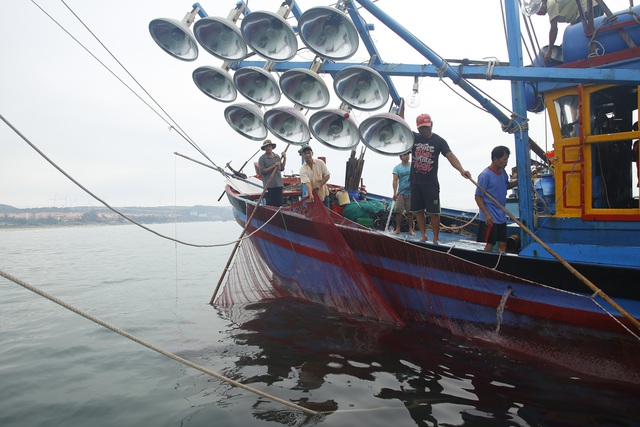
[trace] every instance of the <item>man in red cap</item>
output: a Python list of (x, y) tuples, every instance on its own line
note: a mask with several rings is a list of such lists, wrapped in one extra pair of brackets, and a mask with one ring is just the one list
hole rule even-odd
[(414, 142), (412, 148), (412, 165), (410, 178), (411, 186), (411, 210), (416, 217), (421, 234), (421, 241), (427, 241), (425, 212), (430, 215), (430, 220), (433, 231), (433, 242), (438, 244), (440, 222), (439, 217), (441, 210), (439, 195), (440, 188), (437, 174), (438, 170), (438, 160), (441, 153), (464, 178), (471, 178), (470, 172), (464, 169), (458, 159), (450, 149), (447, 142), (440, 136), (432, 132), (433, 124), (430, 114), (420, 114), (416, 121), (418, 132), (414, 132)]

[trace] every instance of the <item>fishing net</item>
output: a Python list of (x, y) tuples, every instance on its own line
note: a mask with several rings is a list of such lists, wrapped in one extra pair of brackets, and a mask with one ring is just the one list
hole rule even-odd
[[(402, 323), (399, 316), (388, 304), (342, 236), (332, 218), (331, 213), (316, 196), (314, 202), (302, 201), (281, 209), (288, 212), (278, 212), (277, 208), (264, 205), (257, 206), (247, 205), (247, 217), (254, 216), (246, 232), (252, 237), (244, 241), (231, 269), (223, 292), (216, 303), (226, 308), (235, 303), (247, 303), (287, 295), (318, 303), (346, 314), (376, 319), (387, 322)], [(336, 215), (342, 221), (348, 220)]]
[(272, 273), (268, 267), (260, 257), (257, 251), (250, 240), (246, 240), (241, 243), (231, 266), (226, 277), (225, 285), (222, 292), (216, 300), (215, 304), (223, 308), (230, 308), (235, 305), (242, 305), (285, 296), (284, 292), (279, 292), (277, 287), (273, 285), (274, 278)]

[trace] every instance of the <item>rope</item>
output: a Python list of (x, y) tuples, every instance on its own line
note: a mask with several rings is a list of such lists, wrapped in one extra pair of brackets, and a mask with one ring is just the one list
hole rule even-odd
[[(510, 134), (514, 134), (517, 132), (521, 133), (528, 130), (528, 125), (529, 119), (521, 116), (512, 112), (510, 121), (506, 124), (502, 124), (502, 130)], [(520, 121), (516, 121), (517, 118), (521, 118), (525, 120)]]
[(493, 270), (497, 270), (498, 267), (500, 263), (501, 259), (501, 258), (504, 254), (504, 252), (499, 252), (498, 254), (498, 258), (494, 267), (493, 266)]
[(30, 1), (37, 7), (90, 55), (141, 101), (148, 107), (162, 120), (169, 126), (169, 130), (174, 130), (205, 158), (215, 166), (215, 164), (198, 145), (194, 142), (171, 116), (135, 78), (91, 30), (87, 26), (69, 6), (63, 0), (62, 2), (73, 15), (105, 50), (131, 78), (164, 114), (167, 116), (168, 120), (160, 114), (146, 101), (128, 85), (112, 70), (76, 38), (61, 24), (57, 21), (38, 4), (33, 0)]
[[(387, 231), (388, 228), (391, 220), (392, 215), (394, 215), (394, 212), (393, 212), (395, 205), (395, 200), (392, 200), (389, 211), (389, 215), (386, 222), (385, 226), (384, 231)], [(400, 225), (397, 225), (397, 229), (399, 230), (400, 229)]]
[(178, 362), (193, 368), (229, 384), (235, 387), (238, 387), (250, 392), (312, 415), (319, 415), (319, 413), (263, 392), (217, 373), (174, 354), (133, 335), (94, 316), (50, 294), (15, 277), (10, 274), (0, 270), (0, 276), (5, 278), (69, 310), (85, 318), (118, 334), (165, 356)]
[(111, 206), (105, 201), (96, 195), (71, 176), (39, 149), (25, 136), (17, 129), (0, 113), (0, 119), (8, 126), (33, 149), (50, 164), (67, 178), (93, 198), (110, 210), (133, 224), (162, 238), (188, 246), (197, 247), (219, 247), (228, 245), (235, 242), (233, 242), (222, 244), (195, 244), (182, 241), (162, 234), (142, 224)]
[(486, 80), (492, 80), (492, 77), (493, 71), (496, 65), (499, 65), (499, 61), (496, 57), (492, 57), (490, 58), (485, 58), (483, 59), (488, 59), (487, 65)]
[(436, 67), (436, 70), (440, 80), (443, 80), (445, 72), (446, 72), (449, 67), (449, 65), (447, 61), (443, 61), (441, 67)]
[[(602, 50), (594, 49), (590, 49), (589, 57), (593, 57), (603, 55), (607, 52), (603, 44), (596, 39), (602, 27), (611, 23), (615, 23), (619, 17), (626, 14), (630, 14), (637, 24), (640, 22), (640, 17), (635, 11), (631, 10), (618, 13), (605, 17), (599, 25), (594, 30), (589, 41), (588, 47), (598, 44)], [(617, 32), (625, 42), (629, 48), (635, 48), (636, 46), (634, 42), (624, 28), (620, 28)]]
[[(447, 226), (441, 223), (440, 225), (441, 229), (446, 230), (457, 230), (466, 228), (468, 225), (472, 224), (479, 214), (479, 212), (478, 212), (467, 222), (465, 224), (458, 226)], [(441, 214), (441, 216), (453, 219), (461, 219), (459, 218)]]

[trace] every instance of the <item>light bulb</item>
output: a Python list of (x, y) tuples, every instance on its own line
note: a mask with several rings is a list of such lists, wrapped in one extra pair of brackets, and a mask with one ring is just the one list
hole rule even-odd
[(341, 119), (335, 119), (329, 126), (329, 133), (332, 135), (338, 135), (342, 132), (343, 128), (343, 123)]
[(414, 82), (412, 90), (412, 94), (409, 99), (408, 103), (407, 103), (410, 108), (416, 108), (419, 106), (421, 101), (419, 93), (419, 81), (417, 76), (414, 77)]
[(184, 32), (182, 30), (178, 29), (173, 29), (171, 32), (171, 36), (173, 40), (177, 42), (181, 42), (184, 40), (185, 36)]
[(411, 96), (410, 96), (408, 101), (407, 104), (410, 108), (416, 108), (420, 105), (421, 101), (420, 95), (417, 91), (413, 91)]
[(296, 120), (292, 118), (288, 118), (283, 122), (281, 130), (284, 134), (290, 134), (294, 132), (296, 128)]
[(250, 129), (253, 125), (255, 118), (252, 114), (245, 114), (242, 118), (240, 122), (240, 128), (246, 128)]
[(380, 131), (379, 136), (380, 141), (384, 143), (388, 143), (392, 138), (394, 134), (393, 127), (390, 125), (386, 125), (382, 127)]
[(262, 89), (266, 88), (267, 84), (267, 78), (263, 76), (260, 75), (255, 78), (253, 83), (256, 89)]
[(339, 18), (332, 16), (332, 17), (328, 19), (325, 23), (323, 27), (323, 34), (330, 38), (335, 37), (337, 33), (338, 35), (340, 22)]

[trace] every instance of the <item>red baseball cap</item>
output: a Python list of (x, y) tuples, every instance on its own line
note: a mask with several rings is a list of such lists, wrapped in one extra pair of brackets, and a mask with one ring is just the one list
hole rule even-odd
[(422, 114), (417, 117), (416, 122), (418, 128), (425, 126), (432, 126), (432, 122), (431, 118), (429, 114)]

